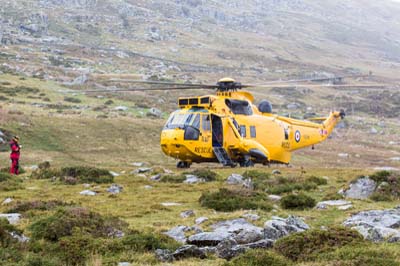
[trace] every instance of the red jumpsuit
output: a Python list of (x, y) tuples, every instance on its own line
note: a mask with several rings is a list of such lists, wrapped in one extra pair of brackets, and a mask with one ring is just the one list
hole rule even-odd
[(13, 141), (10, 142), (11, 154), (10, 153), (11, 164), (10, 173), (13, 174), (18, 175), (19, 173), (19, 165), (20, 151), (20, 147), (17, 142)]

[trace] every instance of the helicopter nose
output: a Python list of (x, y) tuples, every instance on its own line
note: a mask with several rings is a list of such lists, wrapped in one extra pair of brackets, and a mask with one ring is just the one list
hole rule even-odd
[(183, 138), (184, 134), (184, 130), (180, 129), (176, 128), (178, 129), (173, 129), (163, 130), (161, 134), (161, 140), (160, 142), (162, 151), (167, 155), (175, 158), (179, 158), (188, 153), (187, 148), (185, 147)]

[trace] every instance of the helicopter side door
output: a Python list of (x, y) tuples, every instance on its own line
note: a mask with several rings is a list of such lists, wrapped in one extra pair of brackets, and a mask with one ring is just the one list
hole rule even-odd
[(212, 147), (223, 147), (223, 127), (222, 120), (219, 116), (213, 115), (211, 116), (212, 126)]

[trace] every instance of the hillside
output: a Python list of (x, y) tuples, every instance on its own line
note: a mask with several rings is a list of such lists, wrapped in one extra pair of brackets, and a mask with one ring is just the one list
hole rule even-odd
[[(342, 1), (290, 0), (209, 1), (203, 0), (146, 1), (122, 0), (2, 0), (0, 9), (0, 264), (7, 266), (185, 265), (236, 266), (246, 265), (355, 266), (400, 266), (400, 94), (398, 73), (400, 69), (400, 3), (390, 1), (346, 0)], [(124, 85), (108, 83), (108, 79), (116, 77), (150, 80), (215, 83), (221, 77), (230, 76), (243, 83), (260, 83), (270, 80), (370, 73), (374, 75), (346, 80), (344, 82), (381, 82), (389, 84), (385, 88), (327, 87), (250, 88), (257, 105), (263, 98), (270, 101), (276, 114), (302, 119), (315, 116), (327, 116), (331, 110), (346, 109), (347, 117), (336, 128), (330, 138), (314, 148), (294, 151), (290, 165), (257, 165), (253, 168), (232, 168), (210, 163), (193, 165), (189, 170), (176, 169), (176, 160), (164, 155), (160, 148), (160, 133), (170, 113), (178, 108), (177, 97), (213, 93), (209, 90), (159, 91), (112, 93), (99, 92), (84, 94), (80, 90), (100, 88), (114, 89)], [(8, 175), (10, 137), (17, 134), (21, 137), (23, 173), (18, 177)]]

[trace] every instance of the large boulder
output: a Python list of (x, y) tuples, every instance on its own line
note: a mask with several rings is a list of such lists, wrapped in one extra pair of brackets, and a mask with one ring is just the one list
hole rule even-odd
[(377, 242), (388, 240), (390, 242), (395, 242), (400, 241), (400, 206), (394, 209), (382, 210), (376, 210), (364, 211), (356, 214), (352, 216), (343, 222), (343, 225), (351, 227), (357, 231), (364, 236), (364, 238), (372, 241)]
[(349, 189), (345, 190), (343, 193), (347, 198), (360, 199), (365, 199), (367, 198), (374, 192), (377, 185), (376, 182), (368, 177), (364, 177), (357, 179), (357, 181), (353, 183), (350, 184)]
[(178, 242), (183, 243), (183, 244), (186, 243), (186, 237), (185, 232), (190, 231), (190, 227), (181, 225), (177, 226), (164, 233), (166, 235), (172, 238)]
[(6, 218), (10, 224), (15, 224), (19, 223), (19, 222), (21, 218), (21, 214), (17, 213), (9, 213), (7, 214), (0, 214), (0, 218)]
[(304, 221), (297, 217), (293, 216), (290, 216), (286, 219), (279, 217), (272, 217), (272, 219), (265, 222), (264, 227), (264, 238), (267, 239), (275, 240), (293, 233), (300, 232), (304, 231), (309, 229), (309, 227)]
[(206, 258), (206, 253), (201, 249), (194, 245), (184, 245), (177, 249), (172, 255), (175, 260), (181, 260), (179, 259), (194, 257), (202, 259)]
[(244, 177), (242, 175), (233, 173), (234, 174), (232, 174), (227, 178), (226, 183), (230, 185), (243, 185), (245, 181), (244, 182)]
[(220, 231), (216, 232), (206, 232), (195, 234), (189, 237), (187, 241), (190, 244), (196, 245), (200, 247), (209, 246), (215, 246), (219, 244), (222, 241), (231, 237), (232, 235), (231, 233)]

